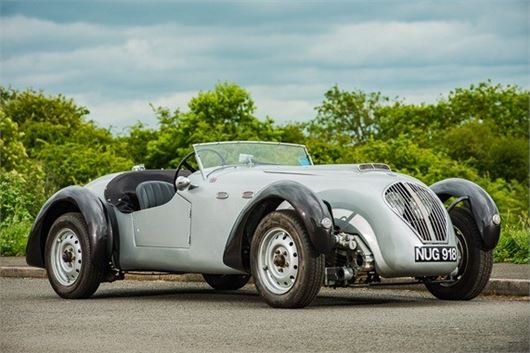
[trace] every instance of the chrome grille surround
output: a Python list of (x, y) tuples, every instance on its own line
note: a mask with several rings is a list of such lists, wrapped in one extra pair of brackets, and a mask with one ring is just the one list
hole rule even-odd
[(414, 231), (422, 242), (431, 244), (436, 243), (447, 243), (447, 238), (448, 218), (441, 202), (431, 190), (419, 184), (410, 182), (397, 182), (387, 187), (384, 192), (384, 198), (389, 207), (407, 223)]

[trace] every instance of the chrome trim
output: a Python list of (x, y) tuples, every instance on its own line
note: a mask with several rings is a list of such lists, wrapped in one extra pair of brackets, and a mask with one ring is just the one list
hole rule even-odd
[(494, 214), (492, 218), (492, 222), (496, 225), (500, 225), (501, 222), (501, 218), (499, 214)]
[(374, 171), (384, 171), (391, 172), (391, 168), (386, 164), (382, 163), (360, 163), (362, 164), (358, 164), (358, 167), (361, 172)]
[[(385, 202), (393, 212), (397, 214), (414, 232), (423, 243), (428, 244), (439, 244), (448, 242), (448, 228), (449, 222), (447, 214), (438, 198), (434, 195), (430, 189), (417, 183), (407, 182), (397, 182), (388, 186), (383, 193), (383, 197)], [(389, 198), (390, 193), (395, 193), (403, 202), (401, 211), (396, 204), (392, 204)]]
[(262, 141), (220, 141), (218, 142), (212, 142), (193, 144), (192, 146), (194, 147), (211, 145), (228, 144), (237, 144), (241, 143), (248, 144), (262, 144), (281, 145), (286, 145), (290, 146), (303, 147), (307, 149), (305, 145), (301, 144), (289, 143), (282, 142)]
[(230, 195), (226, 192), (218, 192), (216, 196), (217, 199), (227, 199), (229, 196)]
[(242, 198), (245, 199), (249, 199), (253, 198), (254, 194), (254, 192), (252, 191), (244, 191), (242, 194)]

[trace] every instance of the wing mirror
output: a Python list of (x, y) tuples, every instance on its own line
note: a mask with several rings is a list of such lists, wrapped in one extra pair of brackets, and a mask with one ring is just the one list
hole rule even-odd
[(189, 187), (191, 183), (190, 179), (184, 176), (179, 176), (175, 181), (175, 186), (177, 190), (182, 191)]

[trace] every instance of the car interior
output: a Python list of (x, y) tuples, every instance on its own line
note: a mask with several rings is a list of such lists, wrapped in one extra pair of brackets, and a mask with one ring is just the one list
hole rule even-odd
[[(162, 205), (170, 201), (175, 193), (174, 181), (176, 172), (175, 168), (167, 170), (152, 170), (132, 171), (121, 174), (112, 179), (107, 186), (105, 193), (105, 197), (107, 201), (115, 206), (123, 213), (129, 213), (140, 210)], [(190, 173), (186, 170), (181, 170), (178, 174), (186, 176)]]

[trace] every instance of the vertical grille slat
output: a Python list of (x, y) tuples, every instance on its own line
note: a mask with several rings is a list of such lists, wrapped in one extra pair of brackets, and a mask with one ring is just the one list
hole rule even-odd
[(400, 216), (415, 232), (423, 243), (438, 243), (447, 242), (447, 229), (448, 221), (446, 213), (437, 197), (430, 190), (419, 184), (408, 182), (398, 182), (388, 186), (384, 194), (385, 200), (392, 210)]
[(440, 241), (446, 241), (446, 234), (445, 234), (447, 222), (446, 216), (444, 210), (441, 206), (440, 202), (434, 202), (438, 201), (432, 193), (424, 189), (425, 197), (429, 199), (432, 206), (433, 212), (432, 218), (433, 222), (437, 225), (438, 233), (437, 239)]
[(433, 212), (429, 215), (429, 219), (431, 222), (432, 226), (435, 233), (435, 239), (438, 241), (444, 241), (444, 229), (443, 225), (440, 221), (445, 219), (443, 212), (440, 208), (438, 203), (435, 203), (433, 199), (427, 190), (416, 185), (415, 186), (416, 191), (420, 196), (422, 200)]
[(441, 241), (445, 240), (445, 233), (444, 235), (445, 229), (445, 223), (443, 223), (445, 220), (445, 216), (443, 211), (439, 205), (434, 203), (432, 205), (434, 212), (433, 216), (432, 217), (433, 223), (435, 223), (437, 227), (438, 234), (437, 235), (437, 240)]

